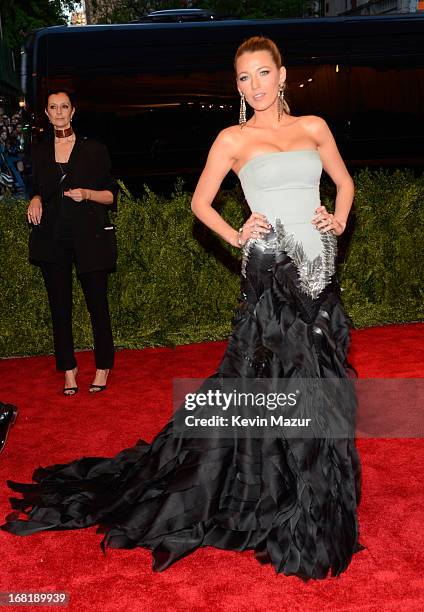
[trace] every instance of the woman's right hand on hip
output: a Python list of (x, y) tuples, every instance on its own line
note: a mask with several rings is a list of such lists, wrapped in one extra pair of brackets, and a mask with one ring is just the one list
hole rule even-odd
[(262, 238), (266, 234), (270, 232), (271, 225), (268, 222), (264, 214), (254, 212), (249, 218), (240, 230), (239, 233), (242, 246), (246, 241), (252, 238)]
[(31, 200), (27, 210), (27, 216), (29, 223), (35, 225), (39, 225), (41, 220), (42, 214), (42, 204), (41, 199), (37, 196), (31, 199)]

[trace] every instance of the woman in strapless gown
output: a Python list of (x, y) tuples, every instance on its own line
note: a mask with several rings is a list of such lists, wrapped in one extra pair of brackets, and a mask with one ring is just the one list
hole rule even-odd
[[(314, 435), (291, 437), (282, 428), (272, 436), (232, 436), (190, 437), (176, 434), (172, 419), (149, 444), (143, 441), (111, 458), (84, 458), (34, 471), (34, 484), (8, 483), (22, 498), (12, 500), (12, 507), (24, 513), (24, 519), (11, 514), (2, 529), (20, 536), (47, 530), (77, 529), (99, 524), (107, 531), (101, 545), (118, 548), (144, 547), (153, 550), (153, 569), (160, 571), (199, 547), (208, 546), (237, 551), (252, 550), (260, 563), (271, 563), (277, 572), (307, 579), (338, 575), (347, 568), (354, 553), (359, 550), (357, 513), (360, 487), (360, 464), (352, 436), (332, 436), (326, 431), (324, 408), (309, 397), (321, 427)], [(193, 212), (224, 240), (243, 248), (240, 305), (226, 352), (213, 378), (248, 380), (348, 380), (349, 326), (338, 296), (335, 268), (337, 234), (343, 232), (353, 197), (352, 183), (325, 122), (317, 116), (293, 118), (284, 99), (285, 71), (277, 47), (268, 39), (256, 37), (242, 44), (236, 55), (237, 86), (242, 96), (240, 124), (223, 131), (214, 143), (193, 198)], [(231, 168), (238, 174), (252, 215), (239, 231), (230, 227), (210, 205), (224, 176)], [(320, 204), (319, 187), (323, 164), (338, 186), (335, 215), (330, 215)], [(352, 394), (335, 408), (350, 423), (354, 422), (355, 402)], [(246, 122), (245, 98), (254, 109), (253, 118)], [(208, 406), (198, 409), (197, 416), (207, 415)]]

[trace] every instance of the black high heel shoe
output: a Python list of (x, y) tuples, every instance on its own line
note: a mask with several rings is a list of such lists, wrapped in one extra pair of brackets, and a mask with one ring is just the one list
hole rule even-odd
[(99, 385), (91, 384), (89, 388), (89, 392), (92, 393), (98, 393), (105, 390), (107, 387), (107, 385)]
[[(71, 397), (77, 394), (79, 390), (78, 386), (74, 386), (76, 387), (64, 387), (63, 390), (63, 394), (67, 397)], [(78, 373), (78, 367), (74, 367), (76, 368), (73, 368), (74, 373), (74, 377), (76, 377)]]
[(18, 411), (17, 407), (13, 405), (0, 402), (0, 453), (2, 452), (5, 446), (10, 429), (15, 422), (17, 417)]
[[(107, 386), (107, 384), (102, 385), (98, 385), (93, 383), (93, 384), (90, 385), (89, 390), (90, 393), (98, 393), (106, 390)], [(110, 370), (109, 368), (108, 370), (107, 377), (109, 376)]]

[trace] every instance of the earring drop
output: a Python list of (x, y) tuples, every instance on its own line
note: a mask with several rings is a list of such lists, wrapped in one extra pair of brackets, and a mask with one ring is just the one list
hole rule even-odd
[(239, 121), (239, 125), (243, 127), (245, 125), (246, 121), (246, 106), (245, 97), (243, 93), (241, 93), (240, 96), (240, 106)]
[(280, 85), (278, 95), (278, 121), (280, 121), (284, 113), (284, 84)]

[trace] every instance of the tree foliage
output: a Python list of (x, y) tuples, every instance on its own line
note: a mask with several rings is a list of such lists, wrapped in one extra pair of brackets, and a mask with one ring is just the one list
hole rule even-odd
[(15, 52), (19, 52), (22, 43), (26, 34), (33, 30), (49, 26), (65, 24), (67, 20), (66, 17), (66, 10), (71, 10), (79, 3), (73, 0), (2, 0), (1, 7), (2, 26), (4, 43)]

